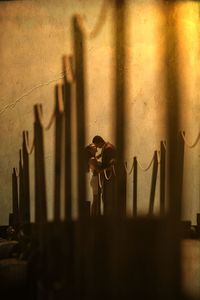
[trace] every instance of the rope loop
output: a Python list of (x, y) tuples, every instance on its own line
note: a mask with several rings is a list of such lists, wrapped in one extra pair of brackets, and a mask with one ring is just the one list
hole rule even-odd
[(41, 106), (38, 106), (38, 116), (40, 124), (44, 130), (49, 130), (54, 122), (55, 118), (55, 107), (49, 121), (46, 126), (44, 123), (44, 119), (43, 118)]
[(21, 176), (20, 175), (20, 173), (18, 169), (16, 168), (14, 168), (16, 176), (17, 177)]
[(106, 170), (107, 170), (109, 169), (104, 169), (104, 175), (107, 181), (108, 180), (109, 181), (110, 180), (112, 176), (112, 172), (111, 171), (109, 178), (107, 175)]
[(74, 65), (73, 58), (73, 56), (69, 55), (63, 57), (63, 67), (64, 71), (63, 72), (65, 80), (69, 82), (74, 82), (75, 80), (75, 73), (73, 65)]
[(194, 148), (198, 143), (200, 139), (200, 131), (197, 136), (197, 137), (194, 142), (193, 144), (190, 144), (187, 140), (185, 136), (185, 135), (184, 131), (181, 131), (181, 134), (186, 146), (189, 148)]
[(95, 24), (92, 30), (89, 31), (87, 27), (84, 23), (85, 20), (87, 20), (86, 16), (76, 15), (79, 26), (84, 35), (89, 39), (93, 39), (96, 38), (101, 31), (102, 28), (106, 20), (107, 14), (107, 6), (110, 6), (111, 0), (107, 1), (108, 0), (102, 0), (102, 4), (100, 10), (99, 15)]
[(144, 171), (144, 172), (148, 171), (153, 163), (154, 159), (154, 153), (153, 156), (149, 164), (146, 168), (142, 166), (140, 162), (138, 160), (138, 164), (142, 171)]
[(101, 175), (102, 174), (98, 173), (98, 178), (99, 186), (102, 190), (103, 186), (103, 180), (101, 180)]
[(28, 155), (31, 155), (33, 151), (35, 144), (35, 139), (33, 138), (32, 144), (30, 148), (28, 138), (28, 132), (26, 131), (25, 130), (24, 134), (26, 151), (27, 151)]
[(125, 162), (124, 165), (126, 172), (128, 175), (132, 175), (131, 174), (134, 168), (134, 163), (133, 161), (132, 166), (130, 170), (131, 171), (128, 171), (127, 164), (127, 162)]
[(114, 176), (116, 177), (116, 172), (115, 167), (116, 166), (112, 165), (112, 168)]
[(161, 158), (161, 152), (160, 151), (156, 151), (157, 156), (158, 164), (160, 164)]

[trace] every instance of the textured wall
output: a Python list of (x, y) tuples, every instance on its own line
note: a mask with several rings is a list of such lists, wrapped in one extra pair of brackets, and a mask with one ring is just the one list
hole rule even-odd
[[(54, 86), (61, 76), (62, 69), (61, 60), (63, 55), (72, 53), (71, 18), (74, 13), (79, 13), (85, 16), (85, 23), (88, 30), (94, 26), (99, 13), (102, 1), (63, 0), (58, 2), (44, 1), (17, 1), (0, 3), (0, 132), (1, 136), (0, 157), (0, 224), (7, 223), (9, 213), (11, 209), (11, 174), (13, 166), (18, 166), (18, 154), (22, 140), (21, 133), (24, 129), (29, 130), (32, 138), (33, 122), (33, 104), (42, 103), (44, 107), (45, 121), (49, 120), (53, 107)], [(165, 29), (162, 8), (154, 1), (130, 1), (127, 18), (128, 31), (127, 48), (127, 82), (128, 86), (127, 101), (127, 149), (126, 158), (130, 167), (133, 155), (138, 155), (138, 158), (145, 167), (151, 159), (154, 150), (159, 149), (160, 140), (166, 138), (165, 113), (164, 75), (166, 64), (164, 57), (164, 35)], [(112, 69), (113, 64), (112, 9), (107, 9), (106, 19), (101, 31), (97, 37), (87, 41), (87, 118), (88, 122), (87, 143), (96, 134), (100, 134), (106, 139), (113, 141), (112, 118), (113, 114), (112, 101), (113, 74)], [(178, 20), (177, 25), (179, 36), (176, 42), (179, 48), (179, 55), (175, 58), (179, 60), (182, 97), (181, 109), (181, 129), (186, 131), (188, 141), (193, 142), (197, 135), (199, 130), (200, 102), (199, 97), (199, 59), (200, 55), (199, 44), (199, 4), (182, 2), (174, 8), (172, 19)], [(183, 218), (192, 219), (195, 224), (196, 212), (200, 210), (200, 171), (199, 145), (193, 149), (186, 148), (186, 153)], [(45, 134), (45, 149), (48, 192), (48, 216), (52, 218), (53, 154), (53, 128)], [(144, 213), (148, 206), (151, 170), (146, 173), (139, 172), (139, 210)], [(34, 215), (33, 204), (34, 195), (33, 191), (34, 183), (31, 179), (32, 220)], [(158, 207), (158, 201), (159, 189), (157, 189), (156, 207)], [(31, 165), (33, 165), (33, 157), (30, 157)], [(131, 200), (127, 208), (131, 210)], [(131, 191), (129, 191), (129, 201), (131, 198)]]

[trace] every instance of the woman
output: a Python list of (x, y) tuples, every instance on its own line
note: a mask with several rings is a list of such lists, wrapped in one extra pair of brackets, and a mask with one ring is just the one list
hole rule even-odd
[(97, 149), (97, 148), (94, 143), (87, 145), (85, 149), (86, 157), (86, 168), (87, 172), (91, 171), (92, 175), (90, 182), (90, 185), (92, 189), (93, 195), (93, 200), (91, 210), (91, 214), (94, 215), (100, 215), (100, 197), (101, 193), (98, 180), (98, 173), (102, 170), (101, 168), (101, 164), (97, 159), (96, 155)]

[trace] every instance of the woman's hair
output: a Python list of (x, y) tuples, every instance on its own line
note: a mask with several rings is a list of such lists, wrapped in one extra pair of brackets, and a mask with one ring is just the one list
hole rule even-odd
[(93, 151), (95, 148), (96, 150), (96, 145), (92, 143), (88, 145), (85, 147), (85, 163), (86, 171), (89, 172), (89, 159), (94, 156)]

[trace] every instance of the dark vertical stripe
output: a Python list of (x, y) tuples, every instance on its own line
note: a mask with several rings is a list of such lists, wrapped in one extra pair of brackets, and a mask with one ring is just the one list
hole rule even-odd
[(18, 182), (16, 173), (16, 169), (14, 168), (13, 167), (12, 180), (12, 205), (13, 217), (13, 221), (14, 225), (17, 225), (19, 221), (19, 217), (18, 202)]
[(71, 83), (67, 80), (66, 71), (66, 64), (65, 57), (64, 57), (63, 61), (64, 75), (65, 73), (64, 80), (64, 92), (63, 90), (64, 96), (64, 120), (65, 124), (64, 127), (65, 137), (64, 135), (65, 141), (65, 151), (64, 149), (65, 157), (65, 219), (67, 220), (71, 220), (72, 216), (72, 161), (71, 163), (72, 157), (72, 131), (71, 116), (72, 108), (71, 110), (72, 92), (72, 83)]
[(163, 140), (162, 142), (161, 140), (160, 147), (160, 215), (163, 216), (164, 216), (165, 210), (165, 190), (166, 172), (166, 151)]
[(39, 109), (41, 109), (41, 106), (39, 104), (34, 106), (34, 111), (35, 119), (34, 126), (35, 148), (35, 221), (37, 224), (44, 223), (47, 221), (47, 217), (46, 196), (46, 192), (45, 171), (44, 150), (43, 130), (39, 120)]
[(22, 151), (20, 148), (19, 155), (19, 218), (20, 224), (24, 224), (24, 177), (23, 168), (22, 155)]
[[(54, 170), (55, 174), (54, 181), (54, 218), (55, 222), (60, 220), (61, 206), (61, 177), (62, 171), (61, 173), (61, 168), (64, 167), (62, 164), (63, 161), (62, 156), (63, 151), (62, 150), (63, 128), (63, 114), (61, 105), (62, 106), (63, 105), (62, 100), (63, 102), (62, 95), (62, 87), (57, 85), (56, 87), (55, 94), (55, 147)], [(60, 87), (60, 92), (59, 90)]]
[[(117, 159), (118, 171), (120, 171), (121, 167), (124, 163), (124, 154), (125, 132), (125, 41), (126, 43), (125, 36), (125, 0), (115, 0), (115, 52), (116, 50), (115, 57), (115, 101), (116, 111), (115, 122), (116, 120), (115, 129), (115, 136), (117, 152)], [(119, 210), (124, 204), (120, 203), (126, 201), (123, 193), (124, 191), (124, 182), (121, 177), (122, 176), (117, 176), (116, 193), (116, 212), (119, 216), (123, 213)]]
[(138, 158), (134, 157), (133, 168), (133, 217), (136, 217), (137, 215), (137, 195), (138, 179), (138, 168), (137, 159)]
[(155, 151), (154, 154), (154, 159), (152, 175), (151, 186), (150, 194), (149, 211), (149, 212), (150, 217), (153, 213), (155, 199), (156, 183), (157, 179), (158, 165), (157, 151)]
[[(23, 159), (23, 164), (24, 190), (24, 219), (25, 223), (30, 223), (30, 186), (29, 169), (29, 159), (27, 149), (26, 150), (25, 135), (26, 134), (23, 130), (23, 143), (22, 147)], [(28, 136), (28, 131), (27, 133), (27, 138)]]
[(179, 1), (164, 1), (165, 29), (165, 41), (166, 55), (165, 59), (166, 63), (165, 84), (166, 94), (167, 122), (167, 179), (168, 187), (167, 185), (168, 195), (168, 209), (167, 218), (168, 222), (166, 240), (166, 247), (168, 255), (166, 256), (165, 265), (163, 268), (163, 273), (166, 277), (164, 281), (168, 282), (168, 298), (178, 299), (180, 295), (181, 285), (181, 251), (180, 247), (181, 239), (180, 227), (181, 209), (180, 187), (178, 156), (178, 138), (179, 130), (180, 108), (179, 78), (178, 75), (178, 47), (177, 49), (178, 38), (176, 28), (176, 18), (174, 18), (174, 9), (178, 2)]
[(77, 181), (78, 203), (78, 207), (79, 217), (84, 215), (86, 195), (86, 177), (84, 165), (85, 165), (85, 157), (84, 153), (85, 141), (85, 99), (86, 95), (85, 90), (85, 74), (86, 70), (85, 61), (85, 43), (84, 39), (83, 34), (79, 25), (78, 16), (73, 17), (74, 42), (75, 69), (76, 89), (76, 109), (77, 131), (77, 177), (78, 175)]

